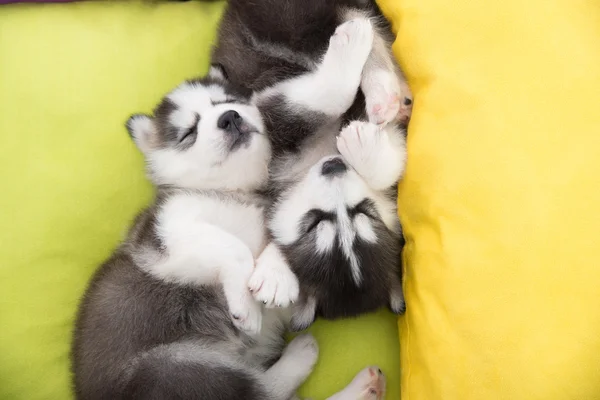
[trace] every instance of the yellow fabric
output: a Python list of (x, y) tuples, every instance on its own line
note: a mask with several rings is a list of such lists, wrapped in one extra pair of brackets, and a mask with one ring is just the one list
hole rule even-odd
[(407, 72), (416, 99), (408, 140), (409, 158), (406, 177), (400, 186), (399, 206), (409, 245), (405, 249), (407, 314), (400, 322), (402, 400), (574, 399), (600, 399), (600, 136), (600, 3), (592, 1), (549, 0), (380, 0), (385, 13), (392, 18), (398, 35), (393, 49)]

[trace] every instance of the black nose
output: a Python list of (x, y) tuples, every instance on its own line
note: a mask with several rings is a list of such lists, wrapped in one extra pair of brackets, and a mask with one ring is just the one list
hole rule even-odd
[(338, 157), (324, 162), (322, 166), (322, 175), (328, 176), (329, 175), (336, 175), (344, 172), (348, 169), (345, 164), (341, 158)]
[(218, 128), (231, 132), (240, 132), (240, 130), (243, 120), (239, 113), (233, 110), (230, 110), (223, 113), (219, 118), (217, 122)]

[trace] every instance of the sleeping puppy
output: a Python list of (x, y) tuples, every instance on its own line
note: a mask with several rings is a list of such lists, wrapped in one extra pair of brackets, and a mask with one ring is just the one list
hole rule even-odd
[[(292, 109), (300, 109), (306, 104), (290, 94), (302, 91), (298, 85), (310, 84), (311, 79), (286, 81), (250, 98), (227, 81), (218, 70), (212, 70), (207, 77), (182, 84), (163, 99), (152, 116), (136, 115), (130, 118), (127, 127), (132, 138), (145, 157), (150, 177), (157, 190), (154, 204), (138, 215), (126, 239), (95, 274), (81, 302), (75, 328), (72, 352), (74, 391), (78, 399), (122, 399), (289, 400), (310, 373), (317, 359), (318, 347), (312, 335), (299, 335), (286, 348), (283, 336), (290, 318), (283, 309), (263, 310), (248, 291), (248, 282), (254, 270), (255, 259), (264, 251), (268, 239), (264, 224), (265, 198), (259, 193), (268, 181), (268, 166), (272, 151), (260, 109), (277, 97)], [(338, 64), (350, 76), (359, 77), (372, 42), (369, 23), (349, 23), (339, 29), (319, 70)], [(331, 398), (340, 400), (382, 399), (386, 381), (377, 367), (369, 367), (360, 372), (346, 388)]]
[(398, 119), (406, 123), (412, 110), (412, 95), (405, 79), (391, 54), (391, 44), (394, 38), (389, 25), (374, 0), (255, 0), (251, 2), (244, 0), (228, 0), (219, 28), (217, 42), (213, 50), (213, 62), (224, 67), (229, 80), (254, 91), (262, 91), (286, 79), (313, 71), (327, 49), (329, 39), (341, 23), (358, 18), (369, 18), (374, 27), (374, 38), (373, 49), (366, 63), (360, 84), (361, 93), (348, 117), (357, 118), (366, 110), (362, 93), (366, 98), (366, 108), (370, 122), (381, 124)]
[[(271, 199), (267, 217), (272, 242), (259, 260), (249, 286), (256, 298), (269, 306), (285, 306), (294, 303), (293, 329), (300, 330), (311, 324), (317, 315), (330, 319), (355, 316), (387, 305), (396, 313), (404, 313), (405, 307), (401, 284), (400, 253), (404, 244), (397, 215), (395, 185), (402, 175), (405, 163), (405, 133), (402, 127), (410, 115), (412, 101), (409, 89), (391, 54), (391, 34), (374, 1), (364, 0), (229, 0), (212, 57), (229, 81), (265, 94), (260, 108), (273, 149), (273, 156), (270, 166), (269, 194)], [(327, 65), (327, 45), (329, 37), (339, 24), (350, 21), (363, 28), (368, 24), (373, 40), (363, 68), (358, 75), (333, 62), (320, 70), (317, 66)], [(273, 85), (278, 85), (285, 78), (300, 84), (284, 88), (289, 97), (294, 99), (292, 108), (278, 92), (266, 97)], [(358, 60), (362, 54), (347, 54), (348, 63)]]

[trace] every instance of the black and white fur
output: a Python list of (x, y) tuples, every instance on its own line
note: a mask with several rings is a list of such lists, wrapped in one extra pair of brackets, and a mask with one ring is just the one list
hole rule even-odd
[[(78, 399), (206, 399), (288, 400), (310, 373), (317, 359), (318, 347), (312, 335), (299, 335), (286, 348), (283, 336), (289, 317), (284, 309), (263, 309), (248, 290), (248, 282), (254, 270), (255, 261), (268, 245), (264, 219), (265, 198), (259, 192), (267, 183), (272, 149), (259, 108), (280, 97), (291, 110), (311, 106), (292, 94), (313, 79), (283, 82), (249, 99), (214, 69), (206, 78), (184, 83), (165, 97), (152, 116), (135, 115), (128, 122), (127, 127), (135, 143), (145, 156), (150, 176), (157, 189), (155, 203), (137, 217), (125, 240), (94, 276), (82, 300), (75, 328), (72, 355), (75, 394)], [(372, 31), (367, 21), (355, 21), (340, 28), (318, 70), (331, 68), (332, 64), (343, 64), (351, 83), (360, 73), (372, 42)], [(376, 367), (369, 367), (359, 373), (349, 386), (331, 398), (340, 400), (380, 399), (385, 388), (385, 378)]]
[[(222, 66), (230, 81), (261, 93), (264, 100), (258, 104), (265, 121), (273, 149), (270, 173), (269, 190), (273, 200), (268, 213), (268, 226), (272, 242), (259, 259), (249, 285), (256, 298), (269, 306), (286, 306), (295, 301), (292, 329), (305, 329), (319, 315), (330, 319), (355, 316), (387, 305), (400, 314), (405, 308), (401, 284), (400, 256), (403, 240), (397, 215), (395, 185), (403, 174), (405, 163), (405, 133), (401, 126), (410, 115), (412, 101), (409, 89), (391, 54), (391, 34), (375, 3), (367, 0), (229, 0), (220, 28), (218, 40), (213, 53), (213, 61)], [(347, 54), (345, 64), (364, 65), (359, 71), (338, 63), (328, 63), (326, 51), (329, 38), (339, 24), (350, 20), (368, 22), (372, 39), (367, 52)], [(285, 85), (269, 96), (270, 88), (291, 77)], [(333, 168), (337, 173), (323, 173), (333, 162), (342, 165)]]

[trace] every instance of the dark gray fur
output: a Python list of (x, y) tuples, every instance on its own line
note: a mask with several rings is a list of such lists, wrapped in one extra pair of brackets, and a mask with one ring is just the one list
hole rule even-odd
[(383, 17), (375, 2), (371, 0), (259, 0), (255, 1), (237, 0), (229, 0), (219, 30), (217, 43), (213, 50), (213, 62), (222, 65), (226, 70), (229, 80), (254, 91), (263, 90), (285, 79), (305, 73), (313, 69), (326, 50), (329, 40), (338, 25), (345, 21), (345, 10), (352, 9), (365, 10), (378, 21), (378, 33), (390, 40), (392, 39), (389, 23)]
[[(159, 188), (155, 203), (136, 218), (126, 240), (98, 270), (91, 281), (82, 301), (77, 318), (72, 349), (72, 366), (74, 373), (74, 389), (77, 399), (211, 399), (271, 399), (255, 373), (265, 370), (277, 360), (284, 346), (282, 334), (285, 328), (283, 321), (278, 327), (279, 333), (267, 345), (257, 342), (234, 327), (220, 286), (187, 287), (164, 282), (146, 273), (138, 264), (139, 257), (151, 257), (153, 253), (162, 253), (162, 245), (156, 233), (156, 208), (166, 198), (180, 191), (172, 188)], [(224, 201), (249, 202), (253, 197), (225, 195)], [(222, 196), (218, 193), (199, 193), (199, 195)]]

